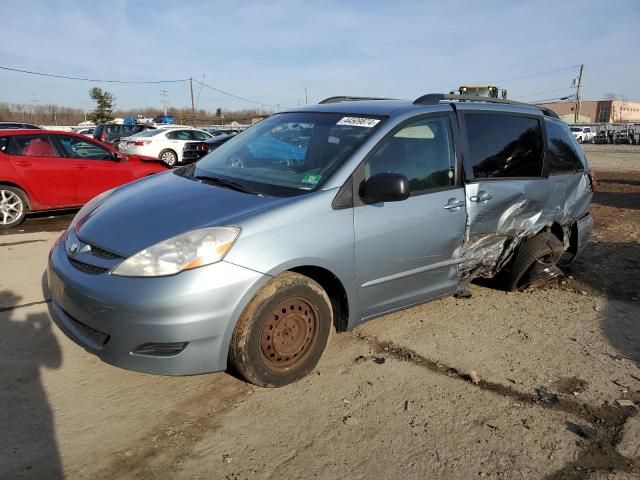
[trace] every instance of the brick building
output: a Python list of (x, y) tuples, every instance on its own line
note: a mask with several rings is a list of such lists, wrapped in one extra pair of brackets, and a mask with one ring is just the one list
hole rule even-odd
[[(597, 101), (582, 101), (581, 105), (579, 122), (588, 123), (640, 123), (640, 103), (616, 100), (601, 100)], [(553, 103), (539, 104), (554, 111), (564, 120), (570, 123), (574, 123), (575, 103), (571, 102), (557, 102)]]

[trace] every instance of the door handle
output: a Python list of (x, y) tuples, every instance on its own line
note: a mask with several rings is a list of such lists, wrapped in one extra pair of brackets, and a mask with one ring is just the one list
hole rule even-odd
[(481, 190), (482, 191), (478, 191), (478, 194), (470, 197), (470, 201), (480, 203), (485, 203), (493, 198), (492, 197), (492, 196)]
[(448, 204), (443, 207), (443, 208), (448, 210), (451, 211), (455, 211), (459, 209), (465, 205), (465, 201), (456, 201), (458, 200), (454, 198), (450, 198)]
[(78, 169), (87, 169), (88, 167), (88, 166), (80, 164), (77, 164), (76, 166), (75, 164), (73, 168)]
[(21, 166), (31, 166), (32, 164), (31, 162), (25, 161), (16, 161), (16, 165)]

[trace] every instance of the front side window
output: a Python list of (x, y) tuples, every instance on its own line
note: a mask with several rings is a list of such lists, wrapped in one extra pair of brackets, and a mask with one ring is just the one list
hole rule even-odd
[(384, 142), (381, 146), (365, 164), (365, 179), (380, 173), (395, 173), (403, 175), (409, 180), (411, 194), (433, 189), (450, 187), (455, 184), (455, 159), (450, 122), (448, 117), (435, 117), (419, 120), (402, 128)]
[(47, 135), (18, 135), (9, 137), (9, 141), (5, 151), (10, 155), (41, 157), (56, 157), (57, 155)]
[(111, 152), (104, 148), (92, 142), (87, 141), (77, 137), (62, 135), (57, 137), (63, 151), (63, 156), (66, 158), (82, 159), (105, 160), (113, 160), (113, 156)]
[(293, 195), (316, 189), (384, 120), (380, 117), (353, 114), (300, 112), (276, 114), (258, 123), (201, 159), (196, 165), (195, 176), (222, 177), (251, 187), (254, 191), (277, 195)]
[(583, 171), (584, 167), (579, 150), (574, 137), (567, 128), (566, 125), (551, 120), (545, 119), (545, 125), (547, 136), (547, 161), (550, 173), (555, 173), (577, 171)]
[(465, 115), (465, 120), (469, 151), (465, 157), (465, 161), (471, 169), (474, 179), (492, 178), (540, 177), (542, 173), (543, 155), (543, 139), (539, 121), (534, 118), (504, 114), (490, 114), (471, 113)]

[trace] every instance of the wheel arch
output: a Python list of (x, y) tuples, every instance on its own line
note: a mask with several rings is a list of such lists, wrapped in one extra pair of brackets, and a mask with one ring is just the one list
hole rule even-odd
[(332, 272), (326, 268), (312, 265), (302, 265), (302, 266), (286, 269), (290, 271), (309, 277), (320, 285), (327, 294), (332, 304), (333, 318), (334, 326), (337, 332), (343, 332), (348, 329), (349, 317), (349, 302), (347, 292), (341, 280)]
[(552, 221), (547, 224), (547, 228), (542, 231), (548, 231), (553, 234), (562, 242), (566, 245), (565, 240), (566, 235), (565, 234), (565, 229), (559, 223), (555, 221)]
[(243, 313), (257, 294), (271, 279), (284, 272), (294, 272), (308, 277), (317, 282), (326, 292), (330, 300), (334, 319), (333, 323), (336, 331), (341, 332), (348, 330), (349, 326), (349, 318), (353, 313), (353, 302), (349, 301), (349, 293), (343, 281), (329, 268), (306, 262), (300, 262), (295, 264), (284, 264), (266, 273), (254, 284), (247, 291), (234, 310), (230, 321), (223, 336), (218, 361), (221, 366), (229, 365), (228, 360), (230, 341), (236, 326)]
[(23, 192), (25, 196), (28, 210), (31, 211), (32, 209), (32, 203), (31, 194), (21, 185), (14, 182), (4, 180), (0, 180), (0, 186), (9, 186), (20, 189)]

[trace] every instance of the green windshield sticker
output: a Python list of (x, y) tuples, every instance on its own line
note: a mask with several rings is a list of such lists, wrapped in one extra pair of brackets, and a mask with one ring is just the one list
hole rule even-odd
[(307, 174), (307, 176), (306, 174), (302, 180), (303, 185), (304, 184), (309, 184), (314, 185), (318, 183), (321, 179), (322, 177), (321, 175)]

